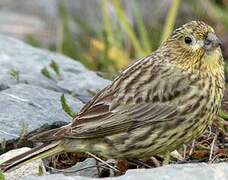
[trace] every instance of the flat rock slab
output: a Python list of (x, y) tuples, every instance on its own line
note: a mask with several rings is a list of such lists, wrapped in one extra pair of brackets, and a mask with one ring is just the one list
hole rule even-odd
[[(51, 124), (57, 121), (70, 122), (70, 118), (62, 109), (60, 99), (61, 93), (45, 89), (40, 87), (22, 84), (11, 86), (11, 88), (1, 91), (0, 92), (0, 122), (1, 126), (0, 133), (0, 141), (4, 139), (7, 140), (11, 139), (18, 138), (23, 131), (30, 132), (40, 127), (45, 124)], [(73, 109), (76, 113), (80, 109), (83, 104), (78, 100), (73, 98), (72, 96), (66, 95), (66, 99), (69, 104)]]
[[(32, 175), (38, 175), (39, 169), (40, 168), (41, 168), (43, 173), (46, 173), (43, 163), (41, 160), (38, 160), (34, 161), (22, 166), (19, 168), (15, 170), (10, 172), (4, 173), (6, 180), (16, 180), (24, 178), (27, 176)], [(1, 163), (10, 159), (11, 158), (16, 156), (22, 153), (26, 152), (32, 148), (25, 147), (23, 148), (12, 150), (0, 156), (0, 163)]]
[(98, 162), (93, 158), (88, 158), (81, 162), (79, 162), (73, 166), (69, 168), (63, 169), (60, 171), (54, 168), (49, 171), (50, 174), (59, 174), (59, 173), (63, 174), (67, 176), (75, 176), (92, 177), (99, 177), (99, 174), (97, 166), (100, 166), (99, 171), (101, 172), (104, 168), (100, 165), (103, 164)]
[[(89, 92), (95, 92), (101, 89), (110, 83), (109, 81), (97, 76), (95, 72), (87, 70), (82, 64), (65, 56), (61, 55), (57, 53), (53, 53), (49, 51), (34, 48), (18, 40), (4, 36), (0, 35), (0, 65), (1, 69), (0, 74), (0, 84), (5, 86), (9, 86), (14, 84), (23, 83), (29, 84), (60, 92), (64, 92), (76, 94), (79, 98), (82, 97), (88, 98), (90, 94)], [(56, 74), (50, 66), (53, 60), (59, 67), (60, 77)], [(52, 79), (46, 77), (46, 76), (40, 72), (45, 68), (47, 69)], [(16, 78), (11, 75), (16, 73), (17, 71), (18, 75)]]
[[(165, 166), (158, 168), (150, 169), (146, 169), (130, 170), (124, 175), (119, 177), (111, 178), (104, 178), (101, 180), (157, 180), (210, 180), (227, 180), (228, 178), (228, 163), (224, 163), (208, 165), (208, 164), (201, 163), (199, 164), (191, 164), (171, 165)], [(97, 178), (89, 178), (76, 176), (74, 177), (65, 176), (61, 174), (55, 174), (53, 175), (49, 175), (41, 177), (37, 177), (31, 176), (25, 178), (22, 180), (54, 180), (52, 179), (59, 180), (97, 180)]]

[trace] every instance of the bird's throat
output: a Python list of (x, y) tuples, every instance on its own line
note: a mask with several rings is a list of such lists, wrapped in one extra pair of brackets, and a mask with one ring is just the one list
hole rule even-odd
[(216, 74), (220, 72), (222, 69), (223, 71), (223, 61), (221, 55), (221, 53), (219, 49), (215, 50), (213, 52), (205, 53), (201, 60), (200, 70), (203, 72), (214, 74)]

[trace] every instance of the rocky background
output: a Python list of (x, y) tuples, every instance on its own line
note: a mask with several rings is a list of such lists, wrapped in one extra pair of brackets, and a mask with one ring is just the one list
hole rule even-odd
[[(83, 0), (7, 0), (0, 0), (0, 104), (0, 155), (0, 163), (15, 155), (26, 151), (34, 145), (27, 141), (28, 136), (43, 130), (61, 126), (70, 122), (72, 118), (63, 110), (60, 99), (64, 93), (67, 102), (74, 112), (78, 112), (83, 105), (98, 91), (108, 85), (110, 81), (103, 77), (111, 78), (129, 63), (131, 59), (136, 58), (140, 56), (134, 48), (128, 34), (122, 29), (113, 35), (123, 33), (121, 37), (114, 36), (122, 45), (111, 44), (111, 48), (107, 52), (101, 47), (107, 45), (105, 31), (105, 25), (100, 0), (89, 1)], [(31, 163), (5, 175), (6, 179), (44, 180), (55, 179), (77, 180), (92, 179), (100, 177), (114, 176), (112, 171), (91, 156), (80, 161), (72, 167), (68, 168), (64, 172), (53, 169), (47, 169), (47, 161), (39, 161)], [(152, 180), (195, 179), (223, 180), (228, 179), (228, 169), (227, 158), (224, 163), (214, 164), (199, 163), (193, 164), (176, 164), (150, 169), (140, 169), (128, 170), (124, 176), (112, 177), (105, 179), (148, 179)], [(122, 4), (126, 15), (133, 30), (140, 36), (134, 13), (135, 6), (137, 7), (148, 31), (152, 51), (160, 44), (160, 34), (166, 19), (166, 15), (172, 2), (171, 0), (163, 0), (155, 1), (149, 0), (131, 1), (123, 0)], [(217, 15), (205, 1), (198, 0), (191, 4), (187, 0), (181, 3), (175, 25), (177, 26), (193, 19), (202, 19), (210, 23), (215, 27), (224, 43), (223, 49), (224, 57), (227, 58), (228, 31), (226, 22)], [(111, 3), (107, 1), (108, 12), (114, 25), (118, 24), (119, 20)], [(228, 137), (222, 136), (223, 144), (223, 156), (228, 157)], [(215, 1), (226, 10), (228, 4), (227, 0)], [(227, 112), (228, 92), (223, 103), (223, 110)], [(207, 157), (200, 150), (196, 157)], [(96, 167), (97, 163), (101, 167), (99, 173)], [(210, 137), (208, 145), (214, 138)], [(227, 17), (225, 12), (221, 17)], [(215, 151), (221, 148), (216, 146)], [(210, 146), (206, 152), (210, 151)]]

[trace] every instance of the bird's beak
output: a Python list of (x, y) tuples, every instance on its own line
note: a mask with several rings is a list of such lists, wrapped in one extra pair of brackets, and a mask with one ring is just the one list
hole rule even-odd
[(205, 50), (205, 51), (209, 52), (214, 50), (221, 45), (221, 40), (214, 34), (216, 33), (208, 33), (208, 35), (206, 39), (205, 38), (203, 47)]

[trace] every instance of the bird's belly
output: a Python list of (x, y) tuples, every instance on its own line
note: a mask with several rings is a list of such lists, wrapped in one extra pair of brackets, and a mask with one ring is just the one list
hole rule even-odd
[(151, 126), (143, 127), (134, 130), (134, 131), (117, 134), (108, 138), (113, 142), (113, 146), (107, 155), (108, 156), (119, 158), (140, 158), (149, 157), (158, 154), (163, 154), (168, 151), (172, 151), (176, 149), (183, 144), (187, 143), (201, 135), (212, 121), (214, 119), (215, 113), (209, 112), (204, 108), (198, 110), (199, 113), (195, 113), (189, 111), (180, 116), (178, 121), (167, 121), (161, 122), (156, 124), (156, 123)]

